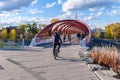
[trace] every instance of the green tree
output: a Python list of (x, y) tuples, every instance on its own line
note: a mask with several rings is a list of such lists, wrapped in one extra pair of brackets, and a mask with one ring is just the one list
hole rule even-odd
[(37, 27), (37, 25), (34, 21), (31, 25), (33, 27)]
[(39, 31), (40, 31), (47, 26), (45, 25), (47, 24), (39, 24)]
[(26, 24), (26, 31), (29, 33), (31, 33), (31, 26), (28, 22), (28, 24)]
[[(31, 35), (32, 33), (32, 37), (35, 36), (38, 32), (38, 31), (41, 29), (37, 28), (37, 24), (34, 22), (31, 24), (27, 23), (29, 24), (20, 24), (18, 25), (18, 29), (22, 30), (23, 31), (22, 35), (22, 39), (24, 35), (25, 38), (31, 37), (30, 35), (29, 37), (29, 33)], [(26, 34), (27, 32), (27, 36)]]
[(34, 21), (31, 26), (32, 28), (31, 33), (32, 31), (33, 35), (35, 35), (39, 32), (38, 31), (37, 25)]
[(15, 40), (16, 38), (16, 30), (14, 29), (13, 28), (10, 32), (10, 38), (11, 40)]
[(3, 30), (2, 30), (1, 34), (1, 38), (6, 39), (7, 39), (8, 35), (7, 37), (7, 30), (5, 29)]
[(28, 33), (32, 33), (34, 37), (37, 33), (38, 33), (39, 29), (38, 30), (37, 25), (34, 21), (32, 24), (27, 24), (27, 31)]

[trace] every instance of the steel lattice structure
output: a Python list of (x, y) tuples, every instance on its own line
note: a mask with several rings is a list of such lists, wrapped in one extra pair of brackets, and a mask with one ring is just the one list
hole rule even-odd
[(46, 26), (45, 28), (36, 35), (36, 39), (41, 39), (41, 38), (46, 36), (46, 33), (49, 33), (49, 36), (53, 36), (51, 35), (55, 32), (53, 31), (58, 31), (59, 33), (60, 34), (65, 33), (63, 32), (73, 34), (77, 33), (81, 32), (79, 33), (87, 34), (86, 44), (88, 45), (91, 38), (91, 31), (88, 25), (85, 23), (81, 21), (77, 20), (62, 20), (57, 22), (56, 22)]

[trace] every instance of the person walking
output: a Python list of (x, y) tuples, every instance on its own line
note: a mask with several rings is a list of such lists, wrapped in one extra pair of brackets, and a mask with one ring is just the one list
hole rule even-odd
[(68, 40), (71, 45), (71, 34), (69, 32), (68, 36)]
[(65, 42), (66, 37), (66, 33), (63, 33), (63, 42)]
[(77, 33), (76, 37), (77, 35), (77, 42), (79, 43), (80, 42), (81, 34), (79, 33)]

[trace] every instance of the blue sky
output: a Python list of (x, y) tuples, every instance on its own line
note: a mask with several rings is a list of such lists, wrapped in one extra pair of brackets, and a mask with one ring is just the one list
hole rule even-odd
[(28, 23), (35, 22), (38, 24), (49, 24), (51, 19), (56, 18), (60, 19), (58, 20), (69, 19), (76, 19), (76, 17), (77, 15), (77, 19), (78, 19), (88, 24), (90, 27), (92, 29), (96, 27), (99, 27), (104, 29), (105, 26), (112, 23), (120, 22), (120, 0), (0, 0), (0, 26), (9, 26), (13, 25), (24, 24)]

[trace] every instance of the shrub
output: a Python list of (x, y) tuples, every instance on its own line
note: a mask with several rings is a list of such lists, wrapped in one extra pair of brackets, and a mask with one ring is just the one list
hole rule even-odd
[(111, 67), (114, 72), (118, 73), (119, 77), (120, 75), (120, 54), (118, 54), (118, 49), (115, 47), (94, 47), (91, 52), (90, 55), (90, 57), (94, 59), (94, 63), (96, 63), (103, 66), (107, 67)]

